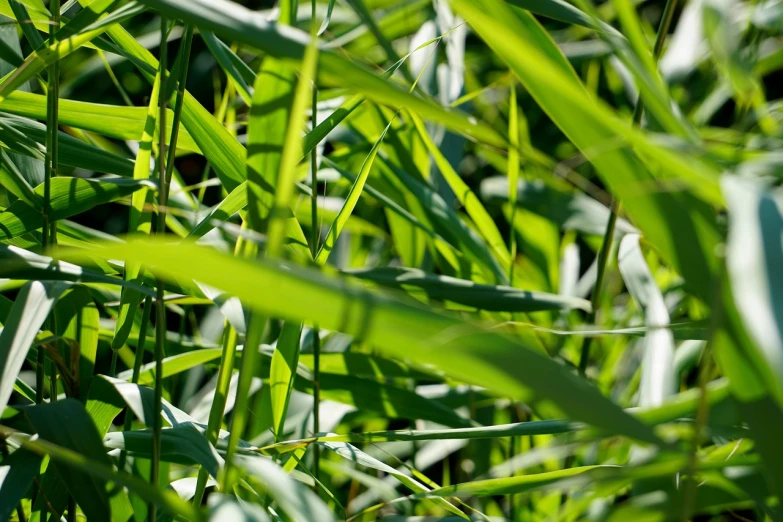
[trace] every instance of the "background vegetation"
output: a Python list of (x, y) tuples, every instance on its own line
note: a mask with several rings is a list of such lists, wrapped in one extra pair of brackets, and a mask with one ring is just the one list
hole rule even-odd
[(356, 0), (266, 3), (211, 0), (0, 0), (0, 372), (0, 520), (52, 520), (443, 521), (470, 520), (545, 521), (783, 520), (783, 223), (780, 167), (783, 4), (778, 0), (607, 0)]

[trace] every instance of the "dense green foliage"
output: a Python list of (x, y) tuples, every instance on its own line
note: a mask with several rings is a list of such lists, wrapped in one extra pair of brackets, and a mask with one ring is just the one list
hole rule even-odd
[(397, 521), (552, 521), (783, 520), (783, 193), (781, 177), (780, 71), (783, 67), (783, 10), (779, 0), (608, 0), (329, 0), (264, 2), (223, 0), (0, 0), (0, 520)]

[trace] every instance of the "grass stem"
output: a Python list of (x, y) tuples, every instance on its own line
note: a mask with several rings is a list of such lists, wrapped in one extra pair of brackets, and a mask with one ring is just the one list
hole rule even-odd
[[(314, 261), (318, 251), (320, 229), (318, 219), (317, 162), (317, 147), (313, 147), (310, 154), (311, 174), (311, 252)], [(314, 371), (313, 394), (313, 430), (316, 435), (320, 430), (320, 335), (318, 326), (314, 325), (312, 330), (313, 338)], [(312, 89), (311, 128), (315, 129), (318, 123), (317, 115), (318, 92), (315, 83)], [(316, 480), (320, 480), (320, 447), (316, 444), (313, 448), (313, 456), (314, 460), (313, 471)], [(311, 1), (311, 38), (317, 38), (318, 25), (316, 18), (316, 0)]]
[[(157, 488), (159, 480), (162, 430), (162, 394), (163, 390), (162, 375), (163, 370), (162, 363), (165, 356), (166, 330), (166, 313), (163, 283), (159, 278), (157, 282), (156, 319), (155, 367), (153, 429), (151, 469), (150, 483)], [(162, 93), (166, 93), (168, 75), (167, 66), (168, 22), (165, 16), (161, 16), (160, 23), (161, 38), (159, 63), (161, 79), (161, 95), (159, 99), (159, 140), (158, 161), (159, 177), (157, 234), (163, 234), (165, 230), (165, 208), (167, 204), (167, 191), (165, 158), (166, 144), (166, 121), (168, 98)], [(149, 503), (148, 520), (156, 520), (157, 512), (157, 504)]]
[[(146, 343), (149, 320), (153, 303), (151, 296), (147, 296), (145, 300), (143, 309), (135, 355), (131, 382), (137, 384), (139, 380), (140, 372), (146, 348)], [(132, 411), (129, 407), (126, 411), (126, 415), (124, 420), (123, 431), (130, 431), (134, 416)], [(121, 451), (119, 459), (118, 469), (124, 470), (127, 457), (127, 451)]]

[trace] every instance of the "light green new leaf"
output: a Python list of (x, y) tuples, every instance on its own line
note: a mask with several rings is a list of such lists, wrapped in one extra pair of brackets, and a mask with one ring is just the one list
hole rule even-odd
[(496, 256), (478, 233), (460, 218), (453, 208), (429, 185), (416, 179), (386, 158), (382, 158), (380, 164), (384, 175), (397, 177), (420, 203), (427, 214), (441, 229), (454, 236), (457, 244), (461, 245), (463, 254), (484, 269), (489, 279), (493, 279), (500, 284), (508, 284), (508, 273), (503, 267), (502, 261)]
[[(303, 142), (301, 128), (302, 123), (305, 119), (305, 113), (311, 100), (311, 96), (318, 60), (318, 49), (313, 41), (306, 49), (301, 68), (300, 74), (294, 91), (289, 114), (289, 118), (284, 135), (284, 142), (280, 159), (279, 169), (274, 186), (274, 196), (272, 206), (269, 213), (268, 236), (266, 255), (273, 258), (277, 257), (286, 234), (290, 235), (290, 230), (301, 230), (295, 217), (289, 217), (290, 207), (293, 197), (296, 178), (296, 167), (302, 156), (302, 146)], [(292, 238), (298, 243), (303, 241), (303, 236)], [(302, 250), (306, 250), (306, 239), (305, 244)]]
[[(221, 349), (217, 348), (202, 349), (194, 350), (166, 357), (162, 362), (163, 366), (163, 377), (170, 377), (219, 358), (221, 354)], [(152, 362), (141, 366), (139, 376), (138, 383), (144, 385), (152, 385), (154, 381), (155, 362)], [(117, 375), (118, 379), (130, 381), (132, 374), (132, 370), (126, 370)], [(143, 349), (138, 346), (137, 349)]]
[(565, 479), (598, 469), (619, 468), (615, 466), (584, 466), (543, 473), (505, 478), (478, 480), (461, 484), (457, 484), (433, 490), (429, 492), (416, 495), (412, 498), (455, 497), (462, 498), (501, 495), (511, 495), (525, 492), (560, 482)]
[(248, 182), (244, 181), (232, 190), (221, 202), (210, 209), (206, 216), (199, 221), (193, 229), (189, 232), (187, 238), (198, 239), (210, 231), (229, 219), (241, 210), (247, 205), (248, 195)]
[[(273, 58), (266, 58), (263, 63), (254, 87), (254, 94), (248, 122), (248, 151), (246, 160), (248, 185), (247, 195), (248, 209), (248, 222), (251, 228), (258, 232), (264, 232), (270, 218), (270, 210), (273, 205), (281, 169), (283, 149), (286, 144), (286, 131), (292, 118), (292, 107), (296, 85), (296, 76), (295, 71)], [(291, 125), (299, 129), (299, 125), (293, 121)]]

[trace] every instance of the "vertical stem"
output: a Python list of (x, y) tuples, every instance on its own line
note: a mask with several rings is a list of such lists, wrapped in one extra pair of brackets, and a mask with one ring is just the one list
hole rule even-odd
[(112, 349), (112, 353), (110, 365), (109, 376), (114, 377), (116, 376), (116, 372), (118, 357), (118, 351), (120, 350), (116, 350)]
[(232, 471), (234, 454), (245, 428), (248, 402), (248, 392), (254, 374), (256, 356), (263, 337), (266, 324), (266, 318), (257, 313), (251, 313), (248, 322), (248, 328), (242, 353), (234, 412), (232, 418), (224, 468), (220, 483), (220, 488), (224, 494), (229, 494), (233, 487), (234, 475)]
[[(217, 441), (227, 401), (234, 366), (238, 336), (237, 330), (226, 321), (225, 326), (221, 359), (215, 391), (209, 415), (206, 436), (209, 443), (214, 445)], [(197, 507), (201, 505), (208, 478), (208, 472), (202, 467), (199, 471), (195, 493), (193, 499), (193, 504)]]
[[(184, 33), (182, 40), (179, 59), (180, 65), (179, 75), (177, 79), (177, 84), (176, 99), (174, 109), (174, 115), (166, 165), (166, 174), (165, 176), (167, 188), (170, 183), (173, 171), (174, 161), (178, 139), (183, 104), (186, 87), (191, 49), (194, 29), (193, 25), (187, 24)], [(163, 230), (162, 226), (159, 230)]]
[(519, 129), (516, 85), (512, 83), (510, 88), (509, 105), (509, 126), (508, 126), (510, 146), (508, 156), (507, 174), (509, 186), (508, 188), (509, 194), (508, 200), (510, 207), (510, 212), (509, 223), (510, 227), (509, 234), (509, 247), (510, 259), (508, 273), (509, 286), (514, 286), (514, 263), (517, 253), (517, 246), (514, 225), (516, 213), (518, 196), (519, 160)]
[(717, 331), (725, 322), (723, 303), (723, 279), (726, 275), (725, 262), (721, 267), (717, 280), (711, 306), (712, 311), (706, 344), (699, 363), (698, 386), (700, 395), (695, 417), (693, 437), (688, 457), (688, 463), (685, 471), (687, 478), (683, 487), (682, 514), (682, 521), (686, 522), (690, 519), (693, 508), (697, 485), (695, 474), (698, 464), (698, 452), (701, 433), (707, 424), (709, 413), (709, 403), (707, 399), (707, 386), (709, 382), (712, 368), (712, 352), (715, 336)]
[[(601, 249), (598, 256), (598, 267), (596, 281), (591, 297), (592, 309), (587, 319), (588, 323), (594, 323), (600, 299), (603, 279), (609, 254), (611, 250), (620, 204), (614, 198), (610, 204), (611, 213), (606, 227)], [(657, 63), (662, 53), (664, 44), (673, 18), (673, 14), (677, 4), (677, 0), (667, 0), (657, 32), (653, 52), (653, 59)], [(583, 340), (579, 365), (580, 375), (584, 376), (589, 359), (592, 337), (585, 337)], [(640, 125), (644, 109), (644, 105), (640, 95), (637, 99), (634, 109), (632, 122), (634, 126)]]
[[(311, 186), (312, 190), (311, 199), (311, 252), (314, 260), (318, 252), (319, 235), (317, 193), (317, 147), (313, 147), (311, 154)], [(320, 336), (318, 326), (314, 325), (312, 329), (313, 337), (314, 370), (313, 401), (313, 431), (317, 434), (320, 430), (320, 416), (319, 412), (320, 400)], [(311, 128), (315, 129), (317, 125), (317, 106), (318, 96), (317, 87), (313, 85), (312, 93)], [(314, 462), (313, 471), (317, 481), (320, 476), (320, 447), (315, 443), (313, 447)], [(311, 0), (311, 38), (317, 38), (316, 9), (316, 0)]]
[[(58, 133), (59, 61), (55, 61), (47, 70), (47, 122), (46, 153), (44, 167), (44, 193), (43, 210), (42, 245), (45, 250), (56, 242), (56, 226), (51, 218), (51, 179), (56, 173), (56, 168), (58, 161)], [(45, 382), (45, 351), (39, 348), (37, 356), (36, 377), (36, 403), (43, 403), (43, 393)], [(50, 0), (50, 7), (53, 17), (49, 29), (49, 44), (55, 43), (55, 35), (60, 25), (60, 0)], [(56, 383), (56, 368), (53, 368), (51, 377)], [(56, 393), (52, 395), (56, 397)]]
[[(156, 317), (155, 370), (154, 395), (152, 456), (151, 467), (151, 483), (154, 487), (158, 486), (162, 430), (162, 363), (164, 356), (166, 337), (166, 315), (163, 282), (158, 278), (157, 283)], [(159, 148), (158, 152), (159, 186), (158, 217), (156, 233), (163, 234), (165, 230), (165, 209), (167, 202), (167, 191), (165, 158), (166, 150), (166, 113), (168, 99), (165, 95), (167, 86), (167, 35), (168, 23), (165, 16), (161, 16), (160, 24), (161, 36), (160, 50), (161, 94), (159, 101)], [(148, 520), (152, 521), (156, 520), (158, 506), (154, 503), (149, 503)]]
[[(612, 199), (609, 219), (605, 231), (601, 248), (598, 254), (596, 279), (591, 298), (591, 309), (586, 321), (589, 324), (594, 324), (600, 303), (602, 284), (604, 276), (616, 226), (618, 211), (618, 205), (616, 201)], [(583, 376), (585, 375), (589, 357), (592, 337), (587, 336), (583, 338), (579, 367), (579, 373)]]
[[(132, 375), (132, 383), (137, 384), (139, 379), (140, 371), (143, 361), (143, 355), (145, 351), (149, 319), (151, 314), (151, 309), (153, 305), (151, 296), (147, 296), (145, 300), (140, 327)], [(128, 407), (125, 417), (123, 431), (128, 431), (131, 429), (133, 420), (133, 411)], [(127, 451), (121, 451), (119, 459), (118, 469), (122, 471), (124, 470), (127, 457)]]
[[(313, 431), (317, 434), (320, 430), (320, 414), (319, 410), (320, 404), (320, 337), (318, 327), (313, 327), (313, 346), (314, 362), (313, 377), (314, 381), (313, 388), (313, 398), (314, 402), (313, 417)], [(314, 444), (314, 467), (313, 469), (315, 478), (319, 480), (320, 464), (320, 448), (318, 444)]]
[[(222, 422), (235, 363), (236, 350), (238, 339), (238, 332), (231, 326), (229, 322), (225, 320), (223, 346), (215, 392), (210, 410), (206, 434), (207, 440), (212, 444), (216, 443)], [(194, 506), (201, 506), (208, 476), (208, 472), (202, 467), (199, 471), (193, 502)], [(244, 249), (244, 235), (240, 234), (235, 245), (234, 256), (241, 255)], [(247, 222), (242, 222), (242, 233), (247, 229)]]

